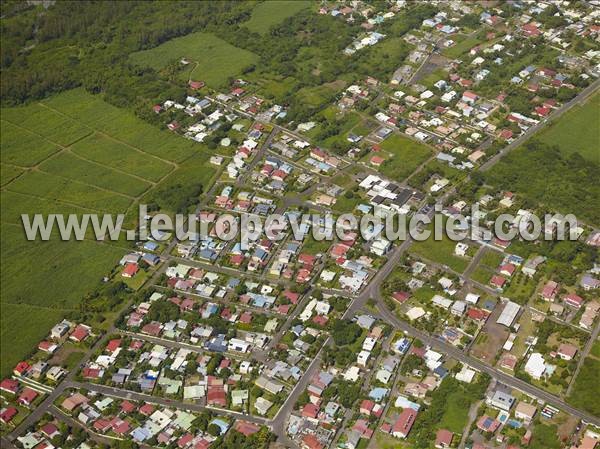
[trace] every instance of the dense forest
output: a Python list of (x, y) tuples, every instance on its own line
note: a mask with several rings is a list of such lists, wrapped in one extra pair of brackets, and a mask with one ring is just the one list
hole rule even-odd
[[(155, 47), (171, 39), (197, 31), (211, 32), (233, 45), (250, 51), (259, 56), (259, 62), (246, 68), (245, 73), (256, 72), (262, 76), (294, 79), (294, 87), (283, 99), (291, 106), (290, 118), (304, 119), (319, 109), (322, 105), (306, 105), (301, 95), (293, 95), (301, 89), (321, 86), (339, 79), (349, 81), (370, 75), (384, 79), (390, 76), (409, 51), (402, 42), (394, 42), (393, 51), (386, 52), (376, 48), (367, 49), (352, 57), (343, 57), (342, 52), (360, 32), (359, 24), (351, 25), (332, 17), (317, 14), (310, 8), (287, 19), (264, 34), (249, 31), (244, 24), (249, 18), (255, 4), (251, 2), (223, 1), (215, 2), (102, 2), (88, 1), (74, 2), (58, 1), (47, 9), (22, 2), (5, 2), (2, 6), (0, 65), (2, 76), (0, 87), (2, 104), (6, 106), (39, 99), (60, 91), (82, 86), (92, 93), (104, 93), (106, 100), (118, 106), (130, 108), (146, 119), (149, 104), (167, 97), (180, 98), (184, 93), (184, 86), (174, 80), (169, 70), (159, 71), (131, 65), (129, 54)], [(422, 4), (383, 25), (382, 31), (391, 38), (400, 37), (437, 12), (433, 6)]]

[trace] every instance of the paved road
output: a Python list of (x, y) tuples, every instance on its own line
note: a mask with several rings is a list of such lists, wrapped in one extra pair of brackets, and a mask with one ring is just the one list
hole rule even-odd
[(493, 378), (502, 383), (538, 398), (570, 414), (595, 425), (600, 427), (600, 418), (594, 416), (588, 413), (582, 411), (568, 404), (561, 399), (547, 392), (529, 384), (524, 381), (488, 365), (475, 358), (469, 356), (459, 349), (449, 344), (431, 336), (413, 327), (409, 324), (400, 320), (379, 301), (378, 308), (381, 315), (386, 321), (405, 333), (421, 340), (426, 344), (448, 356), (458, 360), (469, 365), (478, 371), (487, 373)]

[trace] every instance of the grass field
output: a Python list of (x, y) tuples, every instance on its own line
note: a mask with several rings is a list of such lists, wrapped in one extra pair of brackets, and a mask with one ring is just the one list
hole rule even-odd
[(558, 145), (562, 153), (567, 154), (571, 154), (577, 152), (587, 159), (596, 163), (600, 163), (600, 94), (596, 93), (587, 102), (580, 106), (576, 106), (540, 133), (538, 137), (541, 141), (550, 145)]
[(596, 342), (591, 356), (589, 356), (585, 359), (583, 364), (576, 379), (570, 395), (567, 401), (575, 406), (591, 413), (596, 416), (600, 416), (600, 404), (597, 400), (598, 395), (600, 395), (600, 385), (598, 382), (598, 374), (600, 371), (600, 358), (596, 358), (599, 351), (597, 348), (599, 342)]
[(311, 5), (311, 2), (302, 0), (269, 0), (261, 3), (253, 9), (251, 17), (244, 25), (251, 31), (263, 34), (267, 33), (271, 27), (277, 25), (287, 18), (306, 8)]
[(480, 43), (480, 40), (475, 36), (469, 36), (460, 34), (449, 37), (457, 43), (455, 45), (442, 51), (443, 55), (449, 58), (456, 59)]
[(4, 164), (0, 164), (0, 182), (2, 186), (10, 182), (18, 176), (23, 173), (23, 170), (16, 167)]
[(24, 167), (28, 167), (32, 166), (61, 150), (58, 146), (29, 131), (2, 120), (0, 133), (1, 137), (0, 144), (0, 153), (2, 162)]
[(137, 52), (130, 55), (130, 59), (134, 64), (159, 70), (172, 63), (178, 61), (182, 58), (187, 58), (191, 63), (189, 72), (185, 71), (185, 78), (204, 81), (211, 87), (220, 87), (227, 83), (227, 77), (240, 75), (243, 69), (257, 61), (258, 57), (251, 52), (236, 47), (209, 33), (198, 32), (170, 40), (152, 49)]
[[(380, 171), (385, 175), (395, 180), (403, 180), (412, 173), (416, 168), (427, 160), (432, 154), (431, 150), (426, 146), (410, 139), (397, 134), (393, 134), (381, 144), (381, 148), (390, 155), (382, 165)], [(370, 153), (369, 158), (373, 155)]]
[(454, 250), (457, 243), (444, 236), (443, 240), (437, 241), (433, 239), (433, 232), (431, 237), (424, 241), (414, 243), (411, 247), (410, 252), (436, 263), (448, 266), (451, 269), (461, 274), (467, 267), (469, 263), (469, 259), (454, 255)]

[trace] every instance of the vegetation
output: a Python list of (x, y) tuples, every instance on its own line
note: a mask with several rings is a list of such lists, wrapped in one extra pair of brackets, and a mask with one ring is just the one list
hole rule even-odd
[(587, 411), (596, 416), (600, 416), (600, 405), (596, 399), (600, 393), (600, 386), (598, 383), (598, 374), (600, 371), (600, 360), (591, 357), (587, 357), (582, 365), (568, 400), (572, 404), (577, 407)]
[(302, 0), (293, 1), (281, 0), (269, 0), (261, 3), (253, 9), (250, 19), (246, 22), (242, 24), (251, 31), (263, 34), (267, 33), (273, 26), (278, 24), (287, 18), (308, 7), (312, 3)]
[(558, 145), (560, 152), (566, 156), (574, 153), (578, 153), (584, 158), (596, 164), (600, 164), (600, 116), (598, 111), (600, 110), (600, 94), (597, 93), (584, 104), (573, 108), (558, 120), (552, 123), (538, 135), (539, 140), (548, 145)]
[(214, 35), (202, 32), (198, 32), (168, 41), (155, 48), (131, 54), (130, 58), (133, 63), (145, 67), (151, 67), (159, 71), (172, 64), (178, 64), (183, 57), (188, 60), (191, 71), (183, 74), (186, 79), (199, 80), (205, 81), (211, 87), (224, 87), (230, 77), (235, 77), (241, 75), (245, 68), (257, 62), (257, 56), (250, 52), (233, 46)]
[[(561, 151), (557, 145), (549, 146), (535, 140), (531, 140), (522, 147), (511, 152), (490, 170), (485, 176), (486, 182), (501, 190), (509, 190), (523, 195), (529, 200), (529, 204), (540, 203), (553, 210), (557, 210), (563, 213), (573, 213), (580, 219), (593, 223), (600, 223), (600, 208), (596, 206), (600, 203), (600, 185), (596, 182), (600, 175), (600, 165), (591, 163), (580, 155), (576, 153), (566, 156)], [(536, 171), (530, 168), (536, 166)]]

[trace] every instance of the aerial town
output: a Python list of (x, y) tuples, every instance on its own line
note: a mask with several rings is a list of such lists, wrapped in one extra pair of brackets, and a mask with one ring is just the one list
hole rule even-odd
[[(268, 1), (260, 2), (202, 2), (184, 7), (214, 8), (213, 22), (153, 38), (161, 9), (195, 2), (166, 2), (68, 7), (69, 2), (7, 2), (2, 11), (2, 81), (32, 69), (28, 95), (17, 102), (11, 79), (2, 89), (2, 368), (0, 382), (0, 431), (2, 448), (328, 449), (600, 449), (600, 127), (600, 1), (330, 1)], [(154, 231), (148, 239), (107, 241), (86, 234), (81, 242), (24, 241), (21, 213), (124, 213), (127, 230), (141, 231), (133, 214), (139, 204), (148, 204), (148, 215), (182, 213), (206, 231), (183, 240)], [(469, 239), (388, 240), (381, 227), (335, 235), (331, 225), (340, 215), (430, 217), (438, 210), (444, 223), (463, 215)], [(248, 243), (222, 240), (220, 214), (295, 217), (321, 213), (321, 222), (280, 228), (277, 239), (268, 238), (268, 225)], [(553, 240), (565, 223), (559, 218), (543, 223), (539, 238), (505, 240), (495, 235), (495, 220), (503, 214), (513, 214), (508, 230), (547, 212), (577, 215), (573, 241)], [(64, 64), (65, 86), (40, 88), (34, 57), (53, 69)], [(59, 12), (91, 25), (68, 33), (51, 28)], [(120, 24), (138, 20), (149, 27), (147, 41), (136, 43)], [(271, 39), (280, 48), (269, 64), (261, 50)], [(108, 51), (116, 52), (106, 76), (81, 73), (109, 65)], [(112, 90), (113, 70), (129, 81)], [(126, 63), (119, 60), (120, 45), (127, 48)], [(315, 238), (316, 226), (331, 238)], [(302, 77), (322, 79), (314, 86)], [(19, 36), (17, 25), (32, 36)]]

